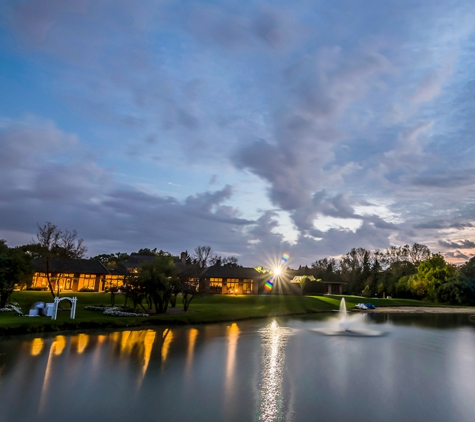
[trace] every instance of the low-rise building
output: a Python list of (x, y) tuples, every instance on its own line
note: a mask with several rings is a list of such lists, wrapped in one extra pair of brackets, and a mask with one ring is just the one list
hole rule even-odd
[(49, 272), (52, 286), (55, 291), (59, 288), (60, 291), (68, 290), (76, 292), (82, 290), (87, 290), (99, 292), (104, 291), (112, 286), (119, 287), (124, 283), (125, 274), (112, 270), (108, 270), (99, 260), (77, 259), (66, 259), (52, 258), (48, 260), (41, 258), (37, 258), (32, 261), (36, 271), (33, 276), (32, 287), (37, 288), (48, 288), (48, 281), (47, 272)]
[(200, 286), (199, 290), (206, 293), (225, 294), (258, 294), (260, 285), (263, 285), (266, 276), (260, 273), (253, 268), (237, 267), (214, 266), (205, 269), (200, 276)]

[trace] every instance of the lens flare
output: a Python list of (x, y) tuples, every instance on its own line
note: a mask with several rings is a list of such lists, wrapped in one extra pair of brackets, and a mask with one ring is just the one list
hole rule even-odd
[(274, 279), (272, 276), (270, 279), (269, 278), (265, 284), (265, 289), (269, 291), (271, 291), (274, 285)]
[(285, 253), (283, 253), (282, 257), (282, 261), (283, 263), (287, 262), (290, 257), (289, 254)]

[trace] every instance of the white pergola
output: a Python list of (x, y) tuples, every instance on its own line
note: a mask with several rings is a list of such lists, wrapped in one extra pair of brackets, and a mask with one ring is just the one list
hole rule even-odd
[(71, 310), (70, 317), (71, 319), (75, 319), (77, 297), (71, 297), (73, 298), (68, 297), (64, 297), (60, 298), (59, 297), (55, 297), (54, 299), (54, 303), (53, 310), (51, 318), (52, 320), (56, 320), (57, 318), (57, 314), (59, 302), (64, 301), (62, 300), (67, 300), (71, 302)]

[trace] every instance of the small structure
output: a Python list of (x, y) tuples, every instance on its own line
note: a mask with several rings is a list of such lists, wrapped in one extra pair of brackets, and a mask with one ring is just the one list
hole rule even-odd
[(70, 317), (71, 319), (75, 319), (77, 297), (71, 297), (73, 298), (68, 297), (64, 297), (60, 298), (61, 297), (55, 297), (54, 300), (54, 305), (52, 314), (51, 318), (52, 320), (56, 320), (57, 318), (57, 314), (59, 302), (66, 300), (70, 301), (71, 305), (71, 310)]
[(311, 292), (317, 294), (326, 294), (333, 295), (331, 294), (341, 295), (343, 292), (343, 286), (348, 283), (345, 281), (328, 281), (317, 279), (312, 275), (303, 275), (301, 276), (294, 276), (292, 280), (290, 280), (290, 284), (296, 284), (300, 285), (301, 281), (305, 278), (309, 281), (314, 282), (318, 282), (322, 284), (318, 292)]

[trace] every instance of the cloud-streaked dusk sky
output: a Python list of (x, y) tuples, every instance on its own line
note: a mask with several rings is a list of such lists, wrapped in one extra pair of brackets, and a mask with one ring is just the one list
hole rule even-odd
[(241, 265), (262, 265), (268, 257), (289, 252), (291, 268), (328, 256), (340, 256), (354, 247), (385, 249), (391, 245), (423, 243), (453, 262), (461, 262), (475, 254), (475, 4), (473, 0), (447, 1), (429, 0), (251, 1), (207, 1), (5, 0), (0, 6), (0, 234), (12, 246), (31, 242), (38, 224), (50, 221), (61, 228), (76, 229), (92, 255), (157, 247), (175, 253), (209, 244), (217, 254), (238, 256)]

